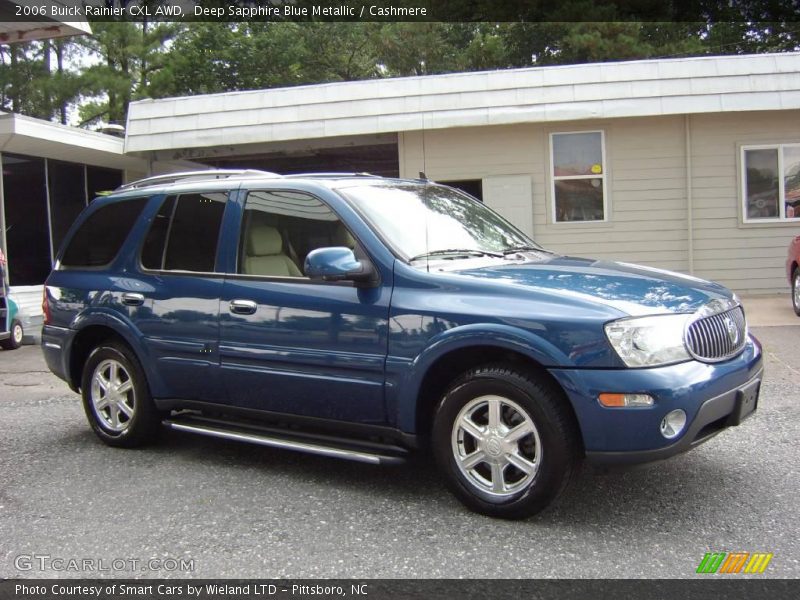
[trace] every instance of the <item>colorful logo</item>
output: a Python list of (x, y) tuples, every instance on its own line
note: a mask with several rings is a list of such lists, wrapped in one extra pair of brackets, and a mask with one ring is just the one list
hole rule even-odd
[(773, 553), (725, 552), (716, 552), (712, 553), (706, 553), (697, 568), (696, 572), (700, 574), (711, 574), (715, 573), (720, 574), (744, 573), (755, 574), (764, 572), (773, 557)]

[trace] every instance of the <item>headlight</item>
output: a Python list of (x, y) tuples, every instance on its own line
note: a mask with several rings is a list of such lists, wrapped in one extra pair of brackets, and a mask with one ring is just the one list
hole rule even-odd
[(691, 359), (684, 345), (684, 330), (689, 314), (670, 314), (635, 318), (623, 319), (605, 324), (605, 333), (613, 348), (628, 367), (648, 367), (664, 365)]

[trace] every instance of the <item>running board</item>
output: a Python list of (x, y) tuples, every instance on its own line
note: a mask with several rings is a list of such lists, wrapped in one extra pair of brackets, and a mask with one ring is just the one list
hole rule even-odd
[(222, 422), (215, 420), (211, 423), (203, 422), (199, 419), (189, 419), (171, 418), (163, 421), (164, 425), (174, 430), (188, 432), (223, 439), (243, 442), (270, 447), (290, 450), (377, 465), (400, 464), (405, 462), (405, 449), (387, 445), (385, 453), (374, 449), (378, 444), (368, 444), (371, 448), (361, 448), (356, 440), (346, 444), (336, 444), (322, 436), (317, 439), (304, 435), (302, 440), (292, 436), (293, 431), (284, 436), (272, 429), (268, 431), (261, 431)]

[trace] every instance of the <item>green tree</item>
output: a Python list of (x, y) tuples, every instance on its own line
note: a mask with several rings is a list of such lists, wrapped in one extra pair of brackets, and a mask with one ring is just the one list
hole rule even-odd
[(157, 74), (162, 67), (169, 41), (176, 35), (180, 26), (169, 23), (93, 22), (93, 35), (80, 38), (79, 43), (97, 62), (84, 70), (81, 76), (82, 92), (85, 99), (79, 110), (81, 125), (88, 125), (103, 121), (114, 123), (125, 123), (129, 103), (133, 100), (156, 95), (158, 89), (154, 82), (158, 80)]
[(694, 23), (605, 21), (607, 22), (566, 22), (510, 24), (502, 30), (511, 61), (517, 66), (563, 64), (640, 59), (678, 55), (705, 54), (703, 41), (701, 37), (704, 23)]
[(67, 122), (70, 103), (77, 98), (80, 85), (78, 75), (65, 67), (65, 61), (69, 55), (73, 53), (74, 45), (69, 40), (58, 39), (39, 42), (11, 44), (7, 46), (0, 46), (0, 109), (45, 119), (56, 119), (63, 123)]
[(31, 114), (36, 111), (35, 104), (31, 97), (33, 93), (32, 83), (37, 77), (41, 69), (35, 57), (35, 44), (14, 43), (7, 46), (0, 45), (0, 87), (1, 91), (0, 104), (3, 110), (19, 113)]
[(378, 60), (376, 45), (382, 35), (383, 27), (381, 23), (325, 23), (313, 22), (294, 25), (293, 33), (298, 37), (298, 62), (297, 70), (304, 83), (315, 81), (348, 81), (379, 76)]
[(234, 65), (240, 60), (235, 50), (237, 35), (234, 25), (224, 22), (198, 22), (186, 27), (163, 58), (163, 67), (158, 73), (152, 73), (150, 91), (154, 97), (204, 94), (236, 89), (238, 76)]
[(205, 22), (193, 24), (184, 31), (164, 57), (163, 68), (152, 80), (151, 91), (155, 97), (265, 88), (309, 83), (352, 80), (377, 76), (377, 64), (374, 48), (380, 25), (375, 23), (302, 23), (284, 22), (244, 23)]
[(48, 100), (49, 118), (56, 119), (62, 124), (68, 124), (70, 106), (79, 97), (82, 85), (80, 75), (76, 72), (67, 68), (68, 61), (76, 56), (76, 45), (74, 41), (62, 38), (58, 38), (51, 41), (44, 42), (46, 61), (45, 70), (47, 74), (42, 80), (42, 88)]

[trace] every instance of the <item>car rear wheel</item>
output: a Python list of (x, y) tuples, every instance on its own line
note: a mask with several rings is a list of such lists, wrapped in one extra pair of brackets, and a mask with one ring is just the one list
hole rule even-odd
[(793, 307), (796, 314), (800, 317), (800, 266), (794, 270), (792, 281), (792, 293)]
[(133, 447), (145, 444), (155, 438), (160, 428), (160, 418), (150, 395), (143, 371), (133, 353), (124, 345), (112, 343), (95, 348), (89, 356), (84, 367), (81, 387), (84, 409), (91, 427), (101, 440), (110, 446)]
[(23, 327), (20, 321), (15, 319), (11, 324), (9, 338), (1, 341), (0, 344), (3, 348), (9, 350), (18, 349), (22, 344), (24, 333)]
[(579, 436), (563, 395), (554, 384), (517, 369), (500, 365), (475, 368), (456, 381), (441, 401), (434, 420), (433, 445), (437, 463), (445, 475), (450, 488), (465, 505), (479, 513), (502, 518), (522, 518), (538, 513), (554, 501), (566, 487), (579, 462)]

